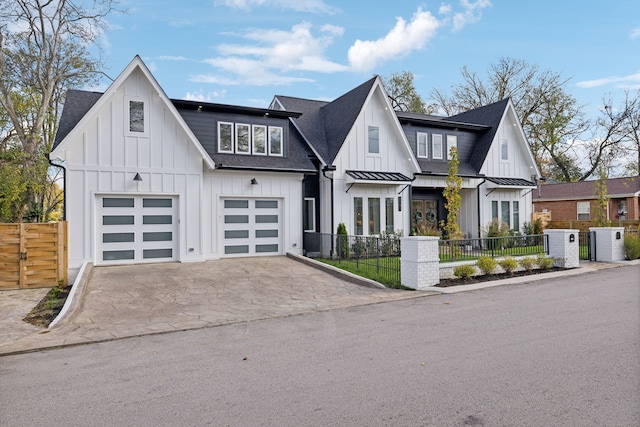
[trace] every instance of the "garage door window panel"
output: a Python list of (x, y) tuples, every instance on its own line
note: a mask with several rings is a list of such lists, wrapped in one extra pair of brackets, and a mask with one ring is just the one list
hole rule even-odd
[(160, 249), (144, 249), (143, 252), (143, 259), (171, 258), (173, 256), (173, 252), (171, 248), (164, 248)]
[(135, 221), (133, 215), (104, 215), (102, 218), (103, 225), (133, 225)]
[(148, 225), (168, 224), (172, 224), (172, 219), (173, 219), (172, 215), (143, 215), (143, 224)]
[(225, 239), (238, 239), (249, 238), (249, 231), (247, 230), (225, 230)]
[(278, 215), (256, 215), (255, 217), (255, 221), (257, 224), (274, 223), (278, 223)]
[(256, 253), (261, 253), (278, 252), (278, 244), (268, 244), (264, 245), (256, 245)]
[(249, 252), (249, 245), (227, 245), (229, 246), (225, 246), (225, 254), (248, 254)]
[(134, 242), (134, 238), (135, 234), (133, 233), (103, 233), (103, 243), (117, 243), (130, 242)]
[(143, 235), (143, 241), (147, 242), (156, 241), (172, 241), (173, 233), (171, 232), (144, 232)]
[(133, 208), (134, 206), (134, 199), (132, 198), (104, 198), (103, 201), (103, 207), (118, 207)]
[(171, 208), (172, 206), (172, 199), (147, 198), (143, 198), (143, 207), (146, 208)]
[(103, 251), (103, 260), (106, 261), (131, 260), (135, 258), (135, 250), (119, 250), (117, 251)]
[(255, 233), (255, 237), (258, 238), (277, 238), (279, 234), (277, 229), (275, 230), (256, 230)]

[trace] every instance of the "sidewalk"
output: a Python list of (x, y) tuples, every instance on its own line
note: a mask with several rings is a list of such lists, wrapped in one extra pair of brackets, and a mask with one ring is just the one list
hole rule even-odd
[(280, 317), (443, 294), (462, 292), (506, 285), (558, 278), (626, 265), (640, 265), (640, 260), (621, 263), (601, 263), (585, 262), (575, 269), (446, 288), (434, 287), (424, 291), (413, 292), (376, 287), (375, 283), (334, 269), (324, 263), (320, 269), (313, 266), (314, 262), (305, 258), (303, 263), (285, 256), (259, 258), (227, 259), (197, 263), (176, 263), (90, 268), (80, 273), (74, 285), (74, 290), (61, 314), (48, 329), (42, 330), (20, 320), (49, 290), (0, 292), (0, 356), (4, 355), (153, 334), (163, 333)]

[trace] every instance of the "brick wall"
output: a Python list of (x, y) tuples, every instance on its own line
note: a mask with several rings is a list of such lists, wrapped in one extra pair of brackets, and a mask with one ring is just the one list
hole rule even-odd
[[(534, 212), (541, 212), (546, 210), (551, 212), (552, 221), (570, 221), (577, 220), (577, 200), (570, 200), (568, 201), (533, 201)], [(627, 220), (638, 220), (638, 198), (626, 198), (627, 204)], [(609, 216), (610, 220), (614, 221), (618, 220), (618, 209), (620, 201), (626, 199), (611, 199), (609, 202)], [(595, 219), (595, 200), (590, 200), (590, 220)]]

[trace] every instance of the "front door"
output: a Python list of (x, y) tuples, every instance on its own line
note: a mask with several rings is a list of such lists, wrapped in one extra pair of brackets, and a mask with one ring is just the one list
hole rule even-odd
[(412, 207), (411, 215), (412, 221), (412, 230), (415, 230), (415, 233), (419, 235), (423, 235), (427, 234), (427, 230), (438, 230), (438, 200), (412, 200)]

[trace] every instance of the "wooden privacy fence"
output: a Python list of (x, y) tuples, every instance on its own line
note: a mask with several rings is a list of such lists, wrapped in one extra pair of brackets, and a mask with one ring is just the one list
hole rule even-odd
[(58, 285), (59, 281), (66, 284), (67, 278), (67, 221), (53, 223), (28, 223), (0, 224), (0, 290), (51, 287)]

